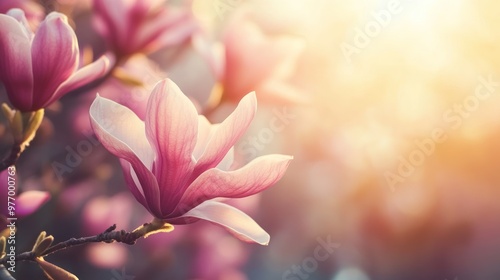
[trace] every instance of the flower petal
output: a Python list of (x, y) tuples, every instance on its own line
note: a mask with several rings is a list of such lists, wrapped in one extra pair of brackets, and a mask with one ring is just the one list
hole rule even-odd
[(67, 22), (67, 16), (56, 12), (51, 12), (41, 24), (34, 37), (31, 51), (32, 55), (33, 67), (34, 87), (36, 90), (34, 102), (32, 109), (38, 109), (43, 107), (51, 98), (60, 84), (70, 77), (77, 68), (79, 61), (79, 50), (76, 36), (73, 30)]
[(237, 107), (232, 114), (225, 119), (219, 126), (209, 141), (204, 152), (198, 160), (192, 178), (193, 180), (206, 170), (217, 166), (243, 134), (245, 133), (254, 117), (256, 111), (257, 103), (256, 97), (254, 92), (248, 94), (242, 99)]
[(104, 76), (110, 70), (111, 66), (114, 61), (114, 57), (110, 54), (107, 54), (102, 56), (97, 60), (89, 64), (78, 70), (74, 73), (65, 81), (59, 86), (54, 94), (51, 99), (46, 102), (43, 106), (45, 107), (49, 105), (60, 98), (65, 94), (71, 91), (89, 83), (95, 80)]
[(154, 17), (150, 17), (148, 21), (145, 21), (136, 34), (136, 38), (133, 39), (137, 45), (133, 48), (137, 51), (144, 50), (142, 51), (152, 52), (164, 47), (171, 46), (176, 46), (188, 41), (194, 32), (199, 28), (197, 23), (189, 12), (184, 9), (180, 9), (171, 7), (161, 9)]
[(160, 188), (162, 205), (169, 209), (163, 209), (165, 213), (169, 213), (173, 208), (174, 202), (179, 200), (187, 184), (188, 180), (194, 165), (193, 154), (197, 138), (198, 122), (198, 117), (196, 109), (188, 97), (183, 94), (176, 84), (167, 79), (158, 83), (153, 90), (148, 102), (145, 121), (146, 125), (146, 134), (152, 146), (154, 146), (158, 157), (155, 161), (153, 172), (157, 177)]
[(128, 38), (128, 33), (131, 28), (130, 23), (127, 18), (131, 5), (131, 1), (98, 0), (94, 0), (93, 3), (94, 12), (96, 17), (99, 17), (100, 22), (106, 26), (106, 28), (102, 28), (97, 31), (106, 31), (106, 33), (100, 35), (106, 38), (109, 38), (110, 42), (114, 43), (115, 47), (119, 46), (124, 43), (124, 40)]
[(50, 196), (49, 192), (42, 191), (38, 191), (32, 190), (34, 191), (27, 191), (22, 193), (16, 198), (16, 202), (17, 206), (16, 210), (17, 215), (22, 216), (26, 216), (31, 214), (36, 211), (39, 207), (49, 200)]
[[(141, 188), (147, 203), (147, 209), (154, 215), (160, 217), (159, 189), (156, 179), (149, 169), (153, 165), (154, 154), (146, 138), (144, 124), (131, 110), (113, 101), (97, 96), (90, 108), (90, 117), (92, 126), (97, 137), (106, 149), (116, 156), (129, 162), (137, 175), (137, 180), (139, 184), (136, 188)], [(141, 197), (137, 195), (137, 192), (132, 192), (139, 202), (143, 201)], [(124, 169), (126, 177), (128, 170)]]
[(193, 156), (195, 160), (198, 160), (199, 158), (203, 153), (206, 148), (208, 141), (214, 132), (215, 132), (217, 124), (211, 124), (205, 116), (199, 114), (198, 119), (198, 130), (197, 139), (194, 151), (193, 152)]
[(120, 161), (122, 168), (125, 180), (126, 180), (127, 186), (137, 201), (145, 207), (145, 209), (149, 209), (148, 203), (146, 200), (144, 192), (142, 187), (137, 176), (137, 174), (132, 167), (132, 165), (128, 161), (121, 159), (120, 160)]
[(270, 238), (269, 234), (264, 230), (250, 217), (243, 212), (233, 207), (223, 203), (212, 201), (206, 201), (187, 213), (181, 218), (194, 218), (206, 220), (224, 227), (239, 239), (248, 242), (254, 242), (263, 245), (268, 245)]
[(22, 28), (26, 35), (30, 40), (34, 37), (34, 34), (29, 25), (29, 23), (27, 19), (23, 10), (16, 8), (15, 8), (8, 11), (7, 14), (8, 15), (14, 18), (20, 23)]
[(255, 194), (264, 190), (276, 183), (284, 174), (293, 156), (279, 155), (275, 154), (258, 157), (243, 167), (233, 171), (224, 171), (216, 168), (208, 170), (199, 176), (186, 190), (171, 216), (176, 216), (181, 215), (205, 201), (211, 199), (220, 197), (233, 198), (239, 198), (249, 196)]
[(218, 81), (222, 80), (224, 74), (225, 68), (225, 48), (223, 44), (219, 42), (209, 42), (207, 38), (200, 34), (195, 34), (192, 38), (192, 43), (195, 50), (198, 51), (203, 58), (206, 59), (210, 67), (213, 72), (216, 79)]
[(30, 109), (32, 102), (33, 81), (31, 57), (31, 44), (30, 39), (24, 28), (15, 18), (6, 15), (0, 14), (0, 59), (2, 62), (0, 65), (0, 80), (5, 86), (9, 99), (14, 106), (18, 109), (25, 111)]

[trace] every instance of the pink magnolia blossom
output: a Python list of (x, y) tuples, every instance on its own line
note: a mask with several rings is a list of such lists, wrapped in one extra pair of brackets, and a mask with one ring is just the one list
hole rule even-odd
[(222, 100), (237, 103), (246, 92), (257, 91), (259, 100), (268, 103), (302, 103), (307, 101), (302, 92), (289, 82), (296, 69), (298, 59), (304, 49), (304, 41), (297, 37), (286, 35), (280, 35), (272, 36), (267, 34), (254, 22), (242, 14), (238, 14), (227, 26), (223, 34), (223, 44), (210, 44), (202, 35), (198, 35), (193, 38), (193, 43), (195, 47), (208, 61), (218, 82), (222, 87)]
[(181, 44), (189, 39), (193, 31), (197, 29), (197, 25), (189, 10), (175, 7), (169, 7), (164, 4), (165, 0), (93, 0), (95, 13), (94, 24), (97, 30), (106, 40), (112, 50), (119, 56), (127, 56), (139, 52), (152, 52), (157, 50), (162, 47)]
[(35, 34), (29, 28), (23, 12), (18, 9), (11, 9), (7, 15), (0, 14), (0, 69), (0, 80), (5, 86), (9, 99), (14, 107), (22, 111), (35, 111), (48, 106), (67, 93), (104, 75), (110, 67), (110, 60), (104, 56), (92, 63), (78, 70), (79, 60), (79, 49), (76, 36), (74, 32), (67, 22), (67, 16), (56, 12), (50, 13), (40, 25)]
[(11, 9), (18, 8), (24, 11), (27, 19), (31, 27), (37, 27), (40, 22), (44, 18), (45, 14), (43, 7), (39, 4), (33, 1), (27, 0), (2, 0), (0, 3), (0, 13), (5, 14)]
[[(8, 168), (0, 173), (0, 199), (4, 207), (0, 210), (0, 216), (9, 217), (16, 217), (18, 218), (30, 215), (50, 199), (50, 194), (44, 191), (33, 190), (25, 191), (19, 194), (19, 189), (20, 183), (16, 175), (8, 175), (12, 168)], [(15, 211), (11, 212), (14, 215), (10, 215), (7, 205), (8, 197), (13, 197), (9, 201), (14, 203)], [(9, 181), (16, 183), (11, 185), (14, 193), (9, 194)]]
[(109, 151), (120, 158), (129, 189), (138, 201), (155, 217), (172, 224), (183, 224), (202, 219), (224, 226), (241, 239), (267, 245), (270, 236), (246, 214), (227, 204), (214, 200), (218, 198), (241, 198), (261, 192), (277, 182), (284, 174), (292, 157), (283, 155), (268, 155), (259, 157), (239, 169), (233, 169), (234, 150), (233, 146), (248, 128), (256, 110), (256, 98), (254, 93), (249, 94), (242, 99), (236, 110), (220, 124), (211, 124), (205, 117), (198, 114), (193, 104), (171, 80), (164, 80), (155, 85), (148, 102), (145, 120), (141, 121), (131, 110), (110, 100), (98, 96), (90, 108), (91, 123), (98, 138)]

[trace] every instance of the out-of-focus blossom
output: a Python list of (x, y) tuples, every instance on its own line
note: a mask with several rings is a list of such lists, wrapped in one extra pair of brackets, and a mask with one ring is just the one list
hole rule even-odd
[(224, 48), (220, 45), (211, 45), (201, 36), (196, 36), (193, 41), (196, 49), (206, 57), (221, 87), (220, 91), (222, 100), (232, 102), (238, 102), (245, 92), (256, 91), (260, 100), (269, 103), (304, 103), (307, 99), (299, 89), (291, 84), (289, 80), (296, 69), (298, 59), (304, 49), (304, 41), (297, 37), (286, 35), (279, 35), (273, 36), (265, 34), (258, 25), (243, 15), (236, 15), (232, 22), (228, 24), (223, 36)]
[(122, 228), (128, 228), (133, 208), (133, 200), (129, 193), (121, 193), (109, 198), (104, 196), (100, 196), (93, 199), (86, 203), (82, 213), (85, 232), (89, 234), (97, 234), (102, 232), (110, 226), (114, 224)]
[(213, 200), (220, 197), (239, 198), (252, 195), (264, 190), (279, 180), (284, 174), (292, 157), (283, 155), (268, 155), (257, 158), (240, 169), (232, 169), (234, 154), (233, 146), (246, 130), (254, 116), (256, 108), (256, 99), (254, 93), (246, 95), (232, 114), (221, 123), (212, 125), (204, 116), (199, 116), (193, 104), (171, 80), (163, 80), (157, 84), (150, 97), (144, 122), (127, 108), (105, 98), (97, 97), (90, 109), (91, 122), (95, 133), (104, 146), (112, 153), (120, 158), (128, 186), (135, 197), (153, 216), (172, 224), (183, 224), (202, 219), (221, 225), (243, 240), (267, 244), (270, 236), (247, 215), (233, 207)]
[[(6, 205), (0, 211), (0, 215), (7, 217), (22, 217), (27, 216), (33, 213), (45, 203), (49, 200), (50, 194), (44, 191), (31, 190), (23, 192), (18, 195), (16, 194), (20, 185), (15, 175), (10, 175), (11, 169), (9, 168), (0, 173), (0, 200), (2, 201), (2, 205)], [(15, 207), (15, 211), (10, 212), (14, 215), (10, 215), (7, 205), (8, 197), (12, 197), (14, 199), (9, 201), (14, 203)], [(13, 186), (10, 191), (8, 186)], [(9, 193), (9, 191), (13, 192), (15, 193)]]
[[(115, 224), (122, 229), (128, 230), (132, 214), (134, 203), (133, 199), (129, 193), (122, 192), (111, 197), (99, 196), (89, 201), (85, 206), (82, 213), (83, 219), (83, 227), (86, 233), (92, 235), (101, 233), (112, 225)], [(87, 254), (89, 262), (101, 267), (119, 267), (124, 265), (127, 259), (127, 250), (124, 244), (116, 243), (107, 246), (111, 244), (93, 244), (87, 248)]]
[(141, 52), (152, 52), (167, 46), (182, 44), (188, 40), (193, 32), (197, 29), (197, 25), (189, 10), (165, 5), (164, 0), (150, 0), (144, 1), (134, 0), (130, 1), (120, 0), (94, 0), (94, 6), (95, 16), (94, 25), (97, 30), (106, 40), (112, 50), (119, 56), (127, 56), (134, 53)]
[(16, 8), (23, 10), (30, 25), (33, 28), (37, 27), (39, 23), (43, 20), (45, 13), (43, 7), (37, 3), (33, 1), (27, 0), (2, 0), (0, 3), (0, 13), (5, 14), (10, 10)]
[[(225, 237), (223, 230), (205, 230), (202, 228), (198, 228), (199, 230), (195, 231), (196, 238), (194, 238), (198, 244), (198, 248), (192, 270), (191, 271), (193, 279), (206, 279), (208, 280), (223, 279), (223, 275), (231, 274), (242, 274), (238, 270), (248, 261), (249, 255), (249, 251), (245, 250), (245, 245), (226, 235)], [(241, 279), (241, 275), (239, 277), (231, 278), (229, 279)]]
[(156, 83), (168, 75), (161, 71), (155, 63), (142, 54), (136, 54), (129, 59), (119, 68), (119, 72), (115, 70), (113, 78), (108, 80), (103, 86), (98, 89), (98, 92), (104, 97), (112, 100), (131, 109), (137, 115), (143, 120), (146, 114), (146, 108), (149, 96)]
[(35, 34), (29, 27), (23, 11), (14, 8), (6, 15), (0, 14), (0, 59), (2, 63), (0, 67), (0, 80), (5, 86), (9, 99), (15, 108), (24, 111), (35, 111), (46, 107), (67, 93), (104, 75), (110, 66), (109, 58), (105, 56), (78, 70), (79, 60), (79, 49), (76, 36), (72, 28), (68, 25), (66, 16), (56, 12), (50, 13), (40, 25)]

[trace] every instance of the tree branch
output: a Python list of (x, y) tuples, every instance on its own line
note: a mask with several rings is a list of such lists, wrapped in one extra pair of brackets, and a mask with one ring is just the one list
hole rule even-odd
[[(97, 243), (102, 242), (109, 243), (118, 242), (130, 245), (134, 245), (139, 238), (146, 237), (151, 234), (163, 231), (170, 231), (174, 228), (172, 226), (160, 220), (156, 219), (150, 223), (146, 223), (131, 232), (127, 232), (124, 230), (116, 231), (116, 225), (113, 225), (103, 232), (97, 235), (86, 237), (76, 238), (72, 238), (54, 245), (48, 248), (40, 256), (36, 256), (32, 251), (17, 254), (15, 260), (18, 261), (33, 261), (38, 257), (44, 257), (59, 251), (89, 243)], [(9, 260), (9, 256), (7, 255), (0, 259), (0, 264), (6, 265)]]

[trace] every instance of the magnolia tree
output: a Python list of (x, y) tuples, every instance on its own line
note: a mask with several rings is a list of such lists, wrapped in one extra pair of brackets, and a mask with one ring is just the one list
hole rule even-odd
[[(5, 1), (0, 19), (0, 80), (6, 96), (2, 108), (8, 127), (5, 138), (12, 139), (1, 163), (1, 214), (6, 230), (0, 240), (0, 270), (6, 280), (19, 271), (19, 262), (36, 262), (48, 279), (78, 279), (70, 270), (44, 259), (71, 247), (97, 242), (135, 244), (141, 239), (157, 233), (175, 234), (174, 225), (183, 225), (179, 230), (199, 220), (205, 220), (224, 228), (241, 240), (266, 245), (270, 242), (270, 235), (248, 215), (234, 206), (224, 202), (220, 198), (244, 198), (266, 190), (283, 177), (292, 159), (289, 155), (274, 154), (257, 157), (248, 162), (236, 155), (234, 147), (248, 129), (256, 113), (257, 102), (297, 102), (300, 98), (298, 91), (285, 82), (289, 68), (283, 66), (293, 63), (302, 49), (302, 41), (292, 37), (268, 38), (244, 13), (234, 14), (221, 36), (212, 37), (193, 15), (188, 3), (174, 5), (161, 0), (135, 1), (94, 0), (90, 3), (70, 3), (65, 6), (52, 5), (44, 7), (29, 1)], [(119, 160), (124, 181), (132, 196), (149, 214), (150, 222), (138, 224), (133, 231), (117, 230), (113, 220), (106, 231), (85, 237), (75, 236), (62, 240), (48, 230), (39, 232), (38, 239), (32, 239), (32, 249), (23, 251), (16, 244), (16, 233), (22, 231), (17, 220), (34, 212), (47, 201), (65, 199), (64, 195), (52, 195), (55, 191), (26, 188), (20, 184), (24, 170), (16, 166), (44, 128), (45, 111), (53, 114), (62, 110), (84, 116), (84, 122), (90, 123), (92, 143), (103, 147)], [(211, 69), (214, 82), (213, 90), (207, 89), (206, 99), (185, 95), (174, 80), (167, 78), (167, 72), (144, 73), (154, 61), (154, 55), (165, 51), (170, 54), (168, 61), (175, 65), (187, 49), (194, 50)], [(99, 35), (93, 43), (79, 30), (74, 31), (75, 21), (72, 17), (81, 8), (89, 17), (89, 29)], [(51, 171), (58, 177), (74, 171), (69, 166), (55, 162)], [(76, 105), (58, 101), (75, 95), (87, 101)], [(224, 105), (232, 109), (232, 113), (215, 113)], [(49, 139), (42, 143), (49, 154), (52, 146)], [(135, 95), (125, 88), (141, 88)], [(40, 164), (35, 156), (28, 160), (34, 165)], [(53, 125), (52, 129), (56, 132), (63, 128)], [(95, 53), (102, 53), (99, 58), (93, 59)], [(196, 69), (185, 73), (191, 76)]]

